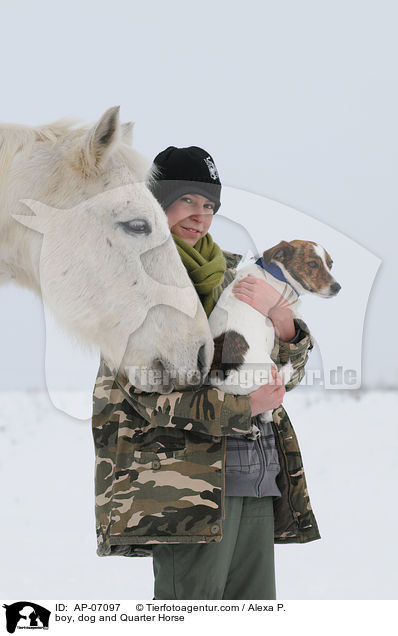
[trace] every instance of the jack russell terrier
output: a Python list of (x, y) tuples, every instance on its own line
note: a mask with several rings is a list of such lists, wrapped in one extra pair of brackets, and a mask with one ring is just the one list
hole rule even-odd
[[(264, 252), (262, 258), (238, 271), (234, 280), (223, 292), (209, 317), (209, 323), (215, 346), (215, 351), (209, 379), (211, 384), (228, 393), (237, 394), (247, 394), (272, 380), (271, 367), (275, 365), (270, 356), (274, 345), (275, 333), (272, 321), (245, 302), (237, 299), (232, 291), (233, 284), (251, 274), (263, 279), (277, 290), (289, 304), (294, 318), (301, 318), (298, 311), (300, 294), (310, 293), (325, 298), (334, 297), (342, 287), (330, 273), (333, 261), (327, 251), (314, 241), (293, 240), (289, 242), (283, 241)], [(278, 370), (285, 385), (289, 382), (293, 369), (290, 360)], [(260, 421), (265, 422), (272, 420), (272, 410), (259, 415)]]

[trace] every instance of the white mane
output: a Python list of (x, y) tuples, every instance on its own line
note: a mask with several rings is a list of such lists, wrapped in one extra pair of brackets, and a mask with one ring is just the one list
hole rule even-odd
[[(32, 126), (10, 123), (0, 123), (0, 181), (6, 177), (10, 166), (17, 153), (21, 153), (28, 159), (36, 142), (47, 141), (56, 143), (63, 138), (67, 137), (69, 141), (82, 139), (91, 128), (87, 125), (76, 127), (82, 119), (70, 117), (63, 117), (51, 123), (38, 126)], [(121, 134), (114, 139), (111, 150), (124, 159), (131, 171), (150, 184), (156, 175), (157, 169), (153, 163), (150, 167), (147, 161), (143, 161), (143, 157), (130, 146), (132, 139), (133, 121), (121, 125), (120, 130)], [(81, 156), (82, 162), (81, 167), (82, 174), (97, 173), (102, 166), (96, 162), (94, 156), (88, 154), (89, 158)], [(70, 149), (73, 150), (73, 144)]]
[[(79, 120), (65, 117), (46, 125), (34, 127), (20, 124), (6, 123), (0, 123), (0, 177), (4, 178), (12, 161), (17, 153), (21, 152), (28, 157), (30, 154), (34, 143), (38, 141), (55, 141), (59, 138), (71, 132), (72, 128)], [(74, 132), (81, 135), (83, 131), (87, 131), (87, 127), (82, 127)]]

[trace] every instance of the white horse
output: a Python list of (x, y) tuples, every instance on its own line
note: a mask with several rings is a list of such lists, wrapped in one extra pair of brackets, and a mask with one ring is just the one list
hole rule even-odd
[[(43, 300), (51, 309), (58, 323), (84, 343), (97, 346), (115, 373), (121, 372), (133, 384), (144, 390), (166, 392), (186, 385), (182, 369), (207, 374), (213, 355), (213, 344), (206, 316), (172, 239), (164, 211), (146, 186), (155, 177), (148, 161), (131, 146), (132, 123), (119, 124), (119, 106), (108, 109), (93, 127), (72, 127), (77, 122), (66, 118), (41, 127), (0, 124), (0, 282), (10, 280), (43, 295)], [(142, 367), (166, 371), (164, 379), (139, 372)]]

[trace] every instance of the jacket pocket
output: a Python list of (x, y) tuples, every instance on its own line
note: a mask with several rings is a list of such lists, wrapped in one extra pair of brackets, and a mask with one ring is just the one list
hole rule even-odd
[(156, 470), (160, 468), (162, 463), (165, 465), (166, 460), (179, 459), (183, 458), (186, 452), (186, 448), (170, 450), (163, 450), (160, 448), (154, 448), (156, 449), (134, 450), (133, 453), (133, 461), (139, 464), (149, 465), (151, 462), (156, 465), (151, 467)]
[(221, 444), (197, 443), (193, 444), (188, 441), (184, 448), (171, 450), (147, 450), (135, 449), (130, 453), (129, 465), (119, 466), (116, 470), (113, 487), (111, 524), (110, 533), (111, 539), (132, 537), (140, 543), (151, 543), (162, 537), (185, 537), (197, 542), (204, 541), (206, 536), (214, 537), (222, 533), (219, 522), (221, 515)]
[(161, 451), (172, 451), (183, 450), (186, 446), (186, 435), (184, 430), (158, 427), (157, 428), (149, 431), (139, 437), (137, 435), (132, 441), (133, 447), (142, 451), (154, 452)]

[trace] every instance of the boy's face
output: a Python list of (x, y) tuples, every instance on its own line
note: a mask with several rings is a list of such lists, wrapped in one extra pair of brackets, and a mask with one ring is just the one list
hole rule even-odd
[(205, 234), (206, 234), (212, 222), (215, 206), (214, 202), (199, 194), (187, 194), (180, 197), (167, 208), (166, 213), (170, 230), (177, 236), (193, 247)]

